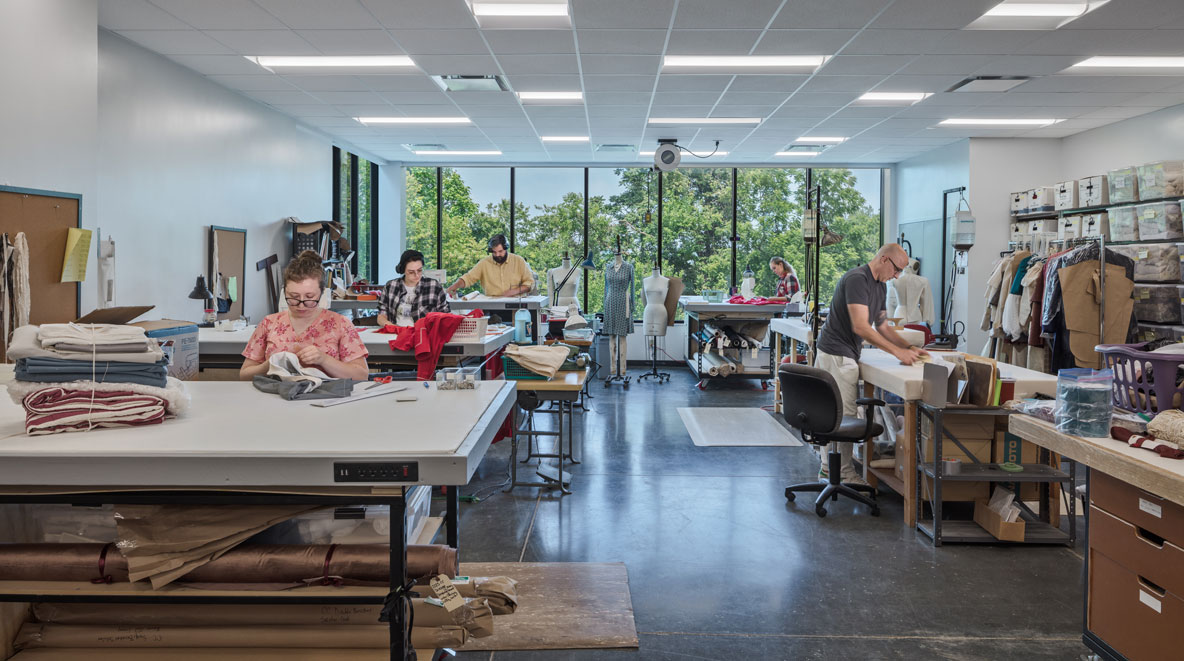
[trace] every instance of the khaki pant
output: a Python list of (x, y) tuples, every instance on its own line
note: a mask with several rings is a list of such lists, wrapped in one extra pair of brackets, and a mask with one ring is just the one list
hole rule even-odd
[[(859, 397), (859, 366), (856, 360), (849, 357), (837, 356), (817, 351), (816, 367), (829, 372), (835, 379), (842, 401), (842, 412), (844, 416), (857, 416), (859, 412), (856, 402)], [(830, 452), (837, 445), (842, 458), (841, 469), (843, 478), (855, 473), (852, 460), (853, 443), (833, 443), (825, 449)], [(821, 457), (821, 468), (827, 468), (827, 457), (825, 451)]]

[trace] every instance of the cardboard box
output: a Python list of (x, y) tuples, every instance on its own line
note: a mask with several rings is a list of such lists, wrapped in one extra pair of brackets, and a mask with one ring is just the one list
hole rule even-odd
[(1010, 196), (1009, 207), (1012, 215), (1019, 215), (1028, 212), (1027, 195), (1025, 191), (1012, 193)]
[(1087, 622), (1089, 629), (1126, 659), (1175, 659), (1180, 657), (1180, 625), (1184, 620), (1184, 597), (1150, 583), (1147, 579), (1125, 567), (1118, 561), (1099, 551), (1091, 549), (1089, 559)]
[(1027, 228), (1025, 223), (1017, 222), (1011, 223), (1010, 236), (1010, 242), (1020, 242), (1026, 239), (1025, 238)]
[(1081, 235), (1084, 237), (1101, 236), (1110, 241), (1109, 222), (1108, 212), (1099, 212), (1092, 214), (1086, 214), (1082, 216), (1082, 224)]
[(1038, 187), (1029, 191), (1029, 201), (1028, 208), (1030, 212), (1054, 211), (1056, 201), (1054, 188), (1049, 186), (1043, 187)]
[(1161, 587), (1176, 594), (1184, 595), (1184, 548), (1156, 536), (1095, 506), (1091, 506), (1089, 543), (1090, 548), (1120, 561), (1123, 566)]
[[(959, 416), (953, 413), (948, 413), (943, 416), (943, 428), (954, 435), (961, 441), (992, 441), (996, 436), (997, 417), (993, 416), (977, 415), (969, 415)], [(932, 423), (927, 416), (922, 416), (920, 428), (923, 440), (932, 436)], [(947, 435), (942, 443), (951, 443)]]
[(1066, 216), (1062, 218), (1058, 226), (1057, 237), (1060, 240), (1069, 240), (1081, 238), (1082, 216), (1075, 215), (1073, 216)]
[(1042, 219), (1036, 220), (1028, 221), (1028, 234), (1055, 233), (1057, 230), (1058, 221), (1055, 219)]
[(973, 519), (976, 523), (986, 530), (994, 537), (1002, 541), (1024, 542), (1026, 525), (1025, 521), (1021, 519), (1015, 522), (1005, 522), (1000, 515), (988, 507), (988, 501), (984, 499), (975, 500)]
[(1077, 181), (1073, 180), (1072, 181), (1062, 182), (1055, 186), (1055, 200), (1054, 205), (1056, 210), (1064, 210), (1077, 208), (1079, 196)]
[(1100, 175), (1078, 179), (1078, 201), (1081, 207), (1089, 207), (1106, 205), (1110, 203), (1108, 185), (1108, 179), (1106, 175)]
[(1178, 546), (1184, 547), (1184, 507), (1145, 491), (1099, 471), (1091, 471), (1090, 494), (1091, 503), (1123, 520), (1161, 537)]
[(140, 321), (132, 324), (144, 328), (148, 337), (155, 338), (170, 361), (168, 375), (182, 380), (196, 380), (199, 366), (199, 350), (198, 327), (194, 322), (175, 320)]

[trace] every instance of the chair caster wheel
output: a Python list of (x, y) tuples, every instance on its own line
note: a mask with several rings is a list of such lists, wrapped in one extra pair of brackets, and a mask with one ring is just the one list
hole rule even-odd
[(630, 383), (629, 381), (625, 381), (623, 385), (623, 389), (627, 390), (629, 389)]
[(607, 380), (606, 380), (603, 385), (606, 389), (610, 386), (610, 382)]
[(879, 517), (881, 513), (880, 509), (879, 507), (875, 507), (870, 512), (871, 516), (875, 517)]
[(696, 386), (699, 390), (704, 391), (706, 390), (706, 386), (704, 381), (699, 381), (696, 385)]
[(818, 517), (823, 518), (827, 515), (827, 511), (824, 507), (820, 506), (816, 506), (815, 510)]
[(788, 487), (785, 491), (785, 497), (788, 502), (795, 502), (796, 496)]
[(762, 390), (768, 391), (767, 390), (769, 389), (768, 382), (763, 380), (761, 382)]

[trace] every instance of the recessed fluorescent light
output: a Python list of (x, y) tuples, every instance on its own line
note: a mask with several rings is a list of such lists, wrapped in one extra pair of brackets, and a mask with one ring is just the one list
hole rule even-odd
[(1070, 68), (1184, 68), (1184, 57), (1154, 57), (1132, 56), (1096, 56), (1075, 64)]
[(590, 138), (587, 136), (540, 136), (540, 139), (545, 142), (588, 142)]
[(414, 153), (421, 156), (499, 156), (503, 154), (500, 150), (416, 150)]
[(932, 95), (932, 93), (924, 92), (869, 92), (862, 95), (856, 100), (856, 102), (870, 105), (875, 104), (883, 104), (888, 105), (905, 104), (910, 105), (919, 102)]
[(648, 123), (652, 125), (661, 124), (688, 124), (695, 125), (718, 124), (744, 124), (754, 125), (762, 123), (762, 118), (748, 117), (716, 117), (706, 118), (684, 117), (657, 117), (659, 118), (649, 118)]
[(473, 15), (478, 16), (503, 17), (509, 16), (524, 17), (550, 17), (567, 15), (567, 3), (511, 3), (473, 2), (471, 6)]
[(575, 101), (579, 101), (583, 99), (582, 92), (576, 91), (570, 91), (566, 92), (519, 92), (518, 95), (521, 100), (526, 101), (561, 101), (566, 100)]
[(953, 125), (968, 126), (978, 125), (981, 126), (1045, 126), (1064, 121), (1063, 119), (1025, 119), (1009, 118), (1005, 119), (991, 118), (955, 118), (943, 120), (938, 125), (955, 126)]
[(798, 157), (796, 156), (809, 157), (818, 156), (822, 152), (814, 151), (779, 151), (774, 154), (775, 156), (782, 157)]
[(798, 143), (819, 144), (838, 144), (843, 142), (848, 138), (844, 137), (801, 137), (793, 141)]
[(300, 67), (304, 68), (321, 67), (327, 68), (394, 67), (415, 67), (414, 62), (408, 56), (246, 56), (247, 59), (267, 68)]
[(789, 56), (696, 56), (666, 55), (663, 61), (663, 68), (682, 67), (705, 68), (731, 68), (735, 69), (756, 68), (817, 68), (827, 61), (828, 57), (821, 55)]
[(468, 124), (472, 121), (467, 117), (356, 117), (355, 119), (363, 124), (463, 124)]
[(1088, 3), (1038, 3), (1016, 2), (1003, 2), (985, 12), (984, 16), (1031, 17), (1074, 17), (1085, 13), (1089, 7)]

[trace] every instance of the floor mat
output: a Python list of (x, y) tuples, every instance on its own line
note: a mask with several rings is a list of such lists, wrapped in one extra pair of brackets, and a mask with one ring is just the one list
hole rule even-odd
[(461, 651), (488, 650), (523, 650), (609, 648), (637, 648), (638, 642), (626, 568), (623, 563), (463, 563), (460, 569), (464, 576), (508, 576), (518, 581), (519, 606), (514, 614), (494, 616), (494, 635), (484, 638), (471, 638)]
[(678, 408), (678, 412), (696, 446), (780, 446), (791, 447), (803, 445), (786, 426), (780, 423), (771, 413), (759, 408), (698, 407), (694, 408)]

